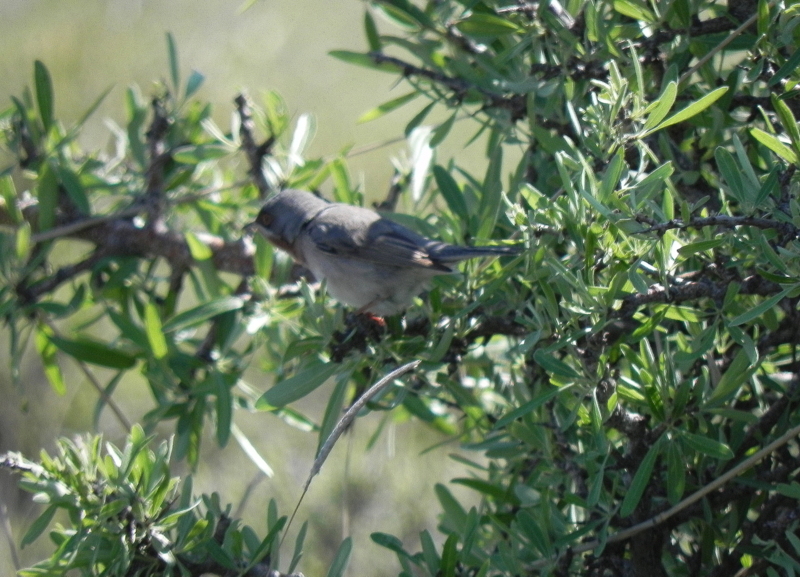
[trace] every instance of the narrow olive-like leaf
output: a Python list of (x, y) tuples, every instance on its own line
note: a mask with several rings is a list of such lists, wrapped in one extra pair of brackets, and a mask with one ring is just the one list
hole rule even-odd
[(800, 483), (793, 480), (791, 484), (781, 483), (777, 485), (777, 491), (782, 494), (795, 500), (800, 501)]
[(224, 296), (204, 303), (186, 311), (184, 311), (170, 318), (163, 326), (164, 332), (168, 332), (182, 330), (202, 323), (207, 320), (223, 313), (241, 309), (245, 302), (241, 298), (233, 296)]
[(614, 10), (622, 14), (638, 21), (642, 21), (646, 23), (652, 23), (656, 22), (655, 16), (644, 3), (634, 0), (614, 0), (613, 4)]
[(453, 113), (447, 120), (434, 129), (432, 135), (430, 143), (430, 147), (433, 148), (437, 146), (444, 140), (450, 131), (456, 119), (457, 113)]
[(201, 162), (222, 158), (231, 154), (231, 148), (224, 144), (207, 143), (199, 145), (189, 145), (178, 147), (172, 152), (172, 159), (183, 164), (195, 165)]
[(34, 64), (34, 75), (36, 94), (36, 100), (40, 116), (45, 132), (48, 132), (52, 124), (54, 116), (54, 97), (52, 81), (50, 74), (43, 62), (36, 60)]
[(786, 161), (793, 164), (798, 164), (798, 155), (790, 148), (781, 142), (777, 137), (758, 128), (752, 128), (749, 133), (758, 141)]
[(221, 374), (214, 372), (212, 376), (215, 386), (215, 392), (216, 434), (217, 442), (220, 447), (225, 447), (230, 437), (233, 411), (233, 399), (230, 388)]
[(89, 201), (84, 188), (80, 180), (80, 176), (67, 167), (62, 165), (56, 167), (58, 177), (66, 190), (68, 196), (83, 215), (90, 215), (91, 209)]
[(103, 343), (86, 339), (76, 340), (71, 340), (60, 337), (50, 336), (51, 342), (62, 351), (72, 356), (78, 360), (106, 367), (118, 369), (123, 369), (132, 367), (136, 361), (135, 357), (111, 348)]
[(32, 232), (30, 223), (26, 222), (22, 222), (17, 229), (15, 240), (15, 252), (16, 256), (19, 260), (23, 260), (27, 259), (30, 253), (31, 245), (31, 236)]
[(286, 572), (288, 574), (292, 574), (302, 557), (304, 542), (307, 533), (308, 525), (308, 521), (305, 521), (301, 527), (296, 538), (294, 550), (292, 558)]
[(36, 330), (35, 344), (41, 358), (45, 374), (53, 389), (57, 394), (62, 395), (66, 393), (66, 387), (57, 357), (57, 347), (51, 342), (47, 333), (48, 329), (41, 327)]
[(256, 403), (256, 408), (262, 410), (282, 407), (305, 396), (320, 386), (337, 372), (339, 365), (331, 362), (325, 363), (319, 361), (306, 368), (295, 375), (278, 383), (261, 396)]
[(771, 77), (768, 82), (769, 87), (775, 86), (791, 73), (795, 71), (800, 64), (800, 46), (792, 54), (780, 68)]
[(502, 186), (501, 177), (503, 154), (502, 146), (498, 142), (491, 153), (489, 164), (484, 179), (478, 216), (480, 220), (477, 233), (478, 239), (489, 239), (496, 224), (502, 202)]
[(728, 89), (727, 85), (718, 88), (677, 112), (646, 133), (650, 134), (667, 127), (684, 121), (698, 114), (709, 107), (726, 93)]
[(713, 249), (725, 243), (729, 243), (730, 239), (724, 237), (720, 237), (714, 239), (696, 242), (688, 244), (679, 248), (677, 252), (684, 257), (688, 257), (699, 252), (702, 252)]
[(615, 190), (620, 179), (625, 165), (623, 153), (623, 149), (619, 148), (612, 158), (603, 176), (599, 191), (599, 200), (604, 203), (608, 201)]
[(732, 154), (722, 147), (718, 147), (715, 151), (715, 158), (719, 169), (728, 186), (729, 190), (737, 202), (742, 203), (746, 201), (748, 194), (743, 183), (741, 170)]
[(416, 91), (414, 91), (386, 102), (368, 111), (358, 118), (357, 123), (365, 123), (376, 119), (402, 106), (418, 97), (420, 93)]
[(187, 99), (196, 93), (202, 85), (205, 79), (204, 75), (196, 70), (192, 70), (188, 79), (185, 91), (184, 97)]
[(420, 541), (422, 548), (422, 554), (429, 571), (430, 575), (437, 575), (441, 564), (441, 560), (430, 532), (426, 529), (420, 533)]
[[(493, 429), (496, 430), (504, 429), (510, 423), (532, 412), (543, 405), (558, 394), (564, 391), (567, 387), (554, 388), (550, 390), (525, 403), (519, 407), (511, 411), (502, 417), (494, 424)], [(566, 365), (567, 369), (570, 366)]]
[(664, 119), (671, 109), (675, 101), (677, 93), (677, 82), (670, 81), (659, 98), (647, 108), (651, 111), (644, 125), (644, 129), (648, 130), (658, 125)]
[(404, 550), (402, 541), (398, 538), (390, 534), (379, 532), (374, 532), (369, 535), (371, 540), (380, 546), (388, 549), (398, 554), (409, 557), (409, 554)]
[(759, 317), (765, 312), (775, 306), (791, 292), (797, 289), (797, 285), (791, 285), (783, 290), (779, 293), (767, 299), (751, 309), (740, 315), (732, 319), (728, 323), (729, 326), (737, 326), (748, 322)]
[(770, 172), (767, 177), (762, 183), (754, 201), (754, 208), (761, 208), (767, 199), (775, 195), (778, 191), (778, 176), (781, 171), (779, 167), (775, 166)]
[(161, 321), (160, 315), (156, 306), (151, 302), (146, 302), (144, 309), (144, 323), (146, 334), (151, 351), (156, 359), (162, 359), (168, 354), (168, 347)]
[(683, 495), (685, 489), (686, 465), (681, 451), (680, 444), (675, 442), (669, 442), (666, 447), (667, 469), (667, 494), (669, 502), (673, 504), (678, 502)]
[(437, 483), (434, 488), (436, 496), (445, 514), (445, 521), (448, 527), (456, 528), (463, 527), (467, 518), (467, 514), (461, 505), (444, 484)]
[(55, 173), (48, 162), (42, 164), (37, 181), (37, 194), (39, 210), (38, 218), (40, 231), (48, 230), (54, 226), (56, 217), (56, 210), (58, 202), (58, 195), (59, 187), (57, 178)]
[(174, 95), (178, 93), (180, 82), (179, 65), (178, 60), (177, 47), (173, 35), (168, 32), (166, 36), (170, 74), (174, 91)]
[(454, 532), (448, 536), (442, 550), (442, 559), (440, 571), (437, 575), (437, 577), (455, 577), (455, 572), (458, 559), (457, 547), (458, 539), (458, 535)]
[(349, 379), (352, 373), (351, 371), (347, 371), (337, 376), (336, 381), (336, 385), (328, 401), (319, 431), (318, 438), (317, 455), (341, 417), (347, 391)]
[(406, 138), (418, 127), (419, 127), (436, 104), (436, 100), (427, 105), (409, 121), (404, 130), (404, 134)]
[(732, 450), (725, 444), (705, 436), (697, 434), (679, 430), (681, 438), (685, 441), (688, 446), (697, 451), (714, 458), (721, 460), (728, 460), (734, 457)]
[(327, 573), (327, 577), (342, 577), (345, 573), (349, 560), (352, 549), (352, 539), (349, 537), (343, 540), (337, 551), (333, 561)]
[(437, 164), (433, 169), (433, 173), (435, 181), (439, 190), (451, 211), (460, 219), (466, 223), (469, 217), (467, 205), (462, 192), (455, 180), (445, 168)]
[(554, 375), (570, 379), (577, 379), (581, 377), (572, 367), (542, 349), (537, 349), (534, 354), (534, 361), (539, 365), (547, 372)]
[(375, 58), (367, 54), (360, 53), (342, 50), (335, 50), (328, 53), (330, 56), (348, 63), (366, 67), (371, 69), (393, 73), (398, 73), (402, 72), (402, 68), (395, 64), (388, 62), (377, 62)]
[(620, 509), (620, 517), (626, 517), (632, 513), (640, 501), (648, 484), (653, 471), (654, 466), (661, 449), (661, 437), (652, 445), (643, 459), (638, 469), (635, 474), (630, 486), (626, 493)]
[(364, 16), (364, 26), (368, 44), (370, 51), (376, 52), (382, 50), (382, 45), (375, 21), (370, 11), (366, 9)]
[(4, 210), (11, 218), (14, 224), (18, 224), (23, 222), (24, 218), (19, 208), (16, 188), (13, 179), (8, 175), (0, 176), (0, 195), (5, 202)]
[(796, 155), (800, 155), (800, 129), (794, 116), (791, 110), (782, 99), (772, 93), (771, 98), (772, 105), (780, 120), (782, 125), (786, 132), (790, 137), (793, 146), (793, 150)]
[(213, 255), (212, 250), (204, 243), (191, 231), (187, 231), (184, 235), (192, 258), (197, 261), (204, 261), (210, 259)]
[(32, 524), (21, 540), (21, 546), (24, 547), (36, 540), (49, 525), (58, 509), (60, 508), (58, 504), (52, 504), (43, 511)]
[(456, 23), (456, 28), (463, 33), (474, 36), (496, 36), (523, 31), (524, 30), (512, 21), (508, 19), (488, 13), (479, 12), (475, 12), (467, 18)]
[(713, 405), (719, 402), (726, 400), (737, 391), (741, 384), (751, 376), (753, 370), (748, 354), (744, 349), (740, 349), (736, 354), (734, 358), (710, 395), (708, 399), (708, 405)]

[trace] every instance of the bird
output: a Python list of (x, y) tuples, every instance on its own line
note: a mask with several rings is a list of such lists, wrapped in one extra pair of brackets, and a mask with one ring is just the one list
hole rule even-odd
[(428, 238), (367, 208), (327, 201), (311, 192), (286, 188), (268, 199), (261, 209), (255, 221), (246, 227), (256, 230), (275, 246), (286, 252), (298, 263), (309, 269), (317, 280), (326, 280), (328, 294), (341, 303), (355, 308), (356, 312), (381, 317), (394, 315), (404, 311), (425, 288), (434, 276), (456, 272), (454, 266), (461, 261), (475, 258), (517, 255), (522, 251), (521, 245), (463, 247)]

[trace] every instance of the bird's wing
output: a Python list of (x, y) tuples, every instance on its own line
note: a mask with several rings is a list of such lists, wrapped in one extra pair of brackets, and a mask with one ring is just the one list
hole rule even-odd
[[(396, 223), (380, 217), (372, 211), (350, 207), (337, 207), (326, 211), (309, 223), (307, 230), (316, 247), (324, 252), (343, 257), (361, 260), (387, 266), (427, 269), (433, 271), (452, 272), (452, 269), (432, 258), (429, 251), (431, 246), (439, 244)], [(339, 213), (347, 209), (346, 215)]]

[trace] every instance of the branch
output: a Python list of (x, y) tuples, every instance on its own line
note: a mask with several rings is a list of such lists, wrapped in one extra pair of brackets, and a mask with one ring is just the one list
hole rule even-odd
[(260, 193), (261, 198), (266, 198), (271, 188), (267, 182), (262, 169), (262, 163), (265, 156), (269, 154), (275, 141), (275, 135), (271, 136), (261, 144), (257, 144), (255, 137), (255, 124), (252, 118), (252, 112), (247, 99), (242, 93), (234, 99), (240, 119), (240, 135), (242, 142), (241, 146), (247, 156), (250, 167), (249, 172)]
[(700, 228), (712, 226), (718, 226), (728, 228), (735, 228), (741, 226), (751, 226), (765, 230), (777, 230), (784, 239), (784, 243), (800, 237), (800, 228), (790, 223), (767, 218), (750, 216), (736, 216), (718, 215), (700, 218), (693, 218), (686, 223), (677, 218), (660, 224), (648, 217), (640, 214), (636, 216), (637, 222), (648, 224), (650, 227), (636, 232), (640, 234), (655, 232), (660, 235), (669, 230), (682, 230), (690, 228)]

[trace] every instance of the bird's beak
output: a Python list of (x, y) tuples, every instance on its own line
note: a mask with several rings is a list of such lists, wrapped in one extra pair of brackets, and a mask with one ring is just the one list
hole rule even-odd
[(241, 229), (244, 234), (251, 235), (257, 232), (262, 232), (261, 227), (257, 222), (254, 221), (247, 224)]

